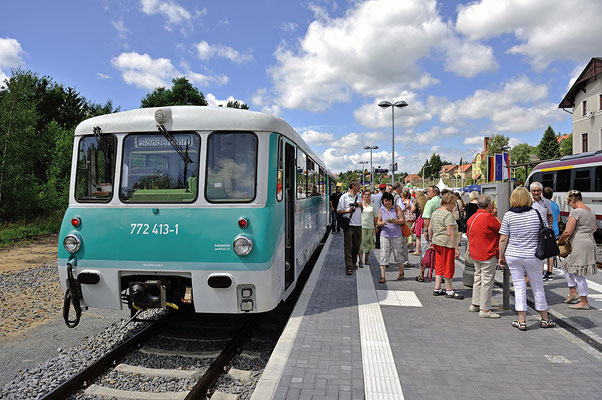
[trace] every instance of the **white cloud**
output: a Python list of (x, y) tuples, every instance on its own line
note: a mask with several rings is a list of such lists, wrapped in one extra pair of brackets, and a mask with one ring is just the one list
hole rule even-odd
[(227, 103), (231, 101), (233, 101), (231, 102), (237, 101), (240, 103), (245, 103), (246, 105), (246, 102), (242, 100), (236, 99), (232, 96), (229, 96), (227, 99), (223, 100), (217, 99), (212, 93), (208, 93), (205, 97), (206, 100), (209, 106), (219, 106), (226, 107)]
[(25, 54), (22, 48), (20, 43), (15, 39), (11, 38), (0, 38), (0, 68), (12, 68), (17, 67), (23, 64), (21, 56)]
[(166, 19), (166, 23), (164, 27), (166, 30), (171, 31), (173, 25), (182, 25), (181, 31), (186, 34), (188, 32), (193, 28), (191, 23), (192, 17), (191, 13), (184, 8), (173, 1), (147, 0), (140, 0), (143, 12), (147, 15), (151, 15), (160, 14)]
[[(438, 116), (441, 122), (448, 124), (453, 124), (465, 119), (470, 119), (474, 120), (484, 118), (496, 122), (496, 128), (508, 127), (512, 125), (515, 132), (523, 121), (510, 121), (506, 123), (500, 120), (499, 116), (502, 112), (512, 109), (518, 110), (541, 109), (540, 103), (548, 96), (548, 89), (546, 85), (536, 85), (530, 82), (528, 78), (521, 76), (504, 83), (501, 89), (496, 91), (481, 89), (475, 91), (473, 95), (451, 102), (444, 98), (439, 98), (431, 96), (427, 99), (427, 106), (430, 111)], [(553, 112), (546, 103), (544, 109), (548, 110), (547, 115), (555, 120), (559, 119), (552, 116)], [(516, 104), (529, 105), (531, 108), (521, 108)], [(530, 123), (525, 123), (525, 132)]]
[(118, 20), (120, 21), (112, 21), (113, 26), (117, 31), (119, 35), (122, 39), (126, 39), (126, 35), (129, 31), (122, 20)]
[(569, 83), (568, 83), (567, 87), (567, 91), (571, 88), (581, 73), (585, 68), (589, 62), (589, 59), (587, 62), (581, 63), (575, 66), (570, 75)]
[(445, 70), (453, 72), (462, 77), (471, 78), (483, 72), (491, 72), (498, 69), (498, 64), (494, 57), (492, 48), (478, 43), (462, 41), (454, 37), (447, 41), (446, 51), (447, 55), (445, 62)]
[(100, 73), (97, 73), (97, 76), (102, 79), (111, 79), (113, 78), (109, 75), (102, 73), (98, 72)]
[(122, 53), (118, 56), (111, 59), (112, 65), (120, 71), (125, 82), (140, 88), (151, 89), (158, 87), (166, 87), (170, 86), (171, 80), (176, 77), (185, 76), (193, 83), (204, 86), (211, 84), (223, 84), (227, 82), (228, 78), (224, 75), (212, 76), (208, 76), (188, 70), (183, 72), (178, 71), (172, 64), (170, 60), (165, 58), (152, 59), (148, 54), (141, 54), (134, 52), (129, 53)]
[(281, 113), (281, 108), (277, 105), (273, 103), (273, 99), (271, 97), (268, 93), (266, 88), (259, 88), (251, 98), (251, 104), (256, 107), (262, 112), (268, 114), (279, 116)]
[(452, 126), (442, 127), (438, 126), (434, 126), (425, 132), (416, 133), (410, 130), (406, 132), (400, 136), (400, 141), (405, 144), (406, 148), (409, 145), (428, 145), (436, 142), (437, 141), (445, 140), (448, 137), (456, 135), (460, 132), (456, 127)]
[(311, 146), (315, 145), (316, 146), (323, 146), (332, 145), (334, 141), (334, 137), (332, 133), (319, 132), (312, 130), (307, 130), (301, 134), (301, 138), (308, 144)]
[(473, 137), (468, 137), (464, 139), (463, 144), (464, 145), (478, 145), (482, 144), (484, 140), (484, 136), (475, 136)]
[(0, 89), (2, 89), (6, 87), (5, 81), (9, 79), (9, 77), (0, 70)]
[[(412, 127), (432, 119), (432, 115), (428, 112), (423, 103), (417, 100), (415, 93), (408, 91), (404, 91), (399, 94), (390, 97), (393, 99), (403, 99), (409, 105), (401, 109), (396, 108), (395, 113), (395, 127)], [(360, 124), (368, 128), (373, 129), (391, 127), (392, 124), (391, 117), (392, 112), (390, 108), (385, 109), (379, 108), (378, 103), (383, 99), (375, 99), (372, 103), (364, 104), (353, 112), (355, 120)]]
[(485, 39), (511, 32), (520, 43), (508, 49), (508, 53), (521, 54), (527, 57), (536, 71), (542, 71), (552, 60), (573, 60), (581, 62), (592, 57), (592, 49), (599, 49), (599, 39), (602, 35), (602, 25), (598, 22), (602, 13), (602, 2), (595, 0), (582, 0), (577, 3), (560, 0), (509, 0), (505, 1), (493, 0), (481, 0), (458, 8), (458, 16), (455, 29), (473, 39)]
[(286, 23), (282, 23), (281, 28), (284, 32), (291, 33), (292, 33), (297, 30), (297, 29), (299, 25), (297, 23), (291, 22), (284, 22)]
[[(321, 7), (312, 7), (317, 19), (310, 24), (304, 37), (299, 40), (296, 48), (280, 46), (275, 53), (277, 64), (269, 70), (278, 98), (278, 103), (287, 108), (300, 108), (312, 111), (323, 111), (336, 102), (350, 102), (353, 92), (374, 97), (399, 92), (408, 87), (422, 88), (437, 81), (421, 71), (418, 62), (436, 51), (448, 58), (446, 65), (450, 71), (468, 76), (493, 69), (496, 65), (489, 47), (473, 43), (464, 46), (450, 26), (439, 17), (436, 0), (374, 0), (362, 2), (352, 2), (352, 6), (341, 18), (330, 18)], [(480, 58), (470, 59), (470, 51), (476, 51)]]
[(195, 45), (197, 52), (198, 57), (202, 60), (207, 60), (211, 58), (216, 56), (225, 58), (230, 60), (236, 63), (242, 63), (247, 62), (253, 59), (251, 52), (242, 53), (232, 47), (226, 46), (219, 44), (211, 45), (205, 41), (201, 41)]

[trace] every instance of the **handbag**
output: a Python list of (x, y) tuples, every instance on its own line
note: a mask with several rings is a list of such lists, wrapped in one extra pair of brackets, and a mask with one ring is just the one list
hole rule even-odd
[(549, 228), (545, 225), (541, 216), (538, 210), (534, 210), (537, 212), (540, 222), (540, 227), (538, 235), (538, 243), (537, 248), (535, 254), (536, 258), (543, 260), (559, 255), (560, 251), (556, 241), (555, 234), (553, 229)]
[(343, 230), (347, 230), (349, 228), (350, 224), (350, 218), (343, 216), (340, 221), (340, 225)]
[(412, 233), (410, 229), (407, 225), (408, 224), (404, 224), (400, 226), (402, 227), (401, 228), (402, 234), (404, 237), (409, 237)]
[(463, 215), (461, 214), (463, 214), (458, 205), (458, 203), (456, 200), (456, 204), (458, 208), (458, 214), (459, 218), (456, 220), (458, 227), (458, 231), (464, 233), (468, 232), (467, 231), (467, 222)]
[[(468, 237), (469, 240), (466, 247), (466, 251), (464, 256), (465, 258), (465, 265), (474, 265), (474, 261), (471, 256), (470, 253), (469, 249), (470, 243), (470, 237)], [(483, 214), (479, 214), (477, 215), (476, 215), (472, 222), (470, 227), (472, 227), (477, 218)], [(469, 233), (467, 228), (467, 236), (469, 236)]]
[(564, 258), (566, 258), (572, 251), (572, 247), (569, 241), (567, 240), (566, 242), (562, 244), (558, 244), (559, 249), (559, 253), (558, 256)]

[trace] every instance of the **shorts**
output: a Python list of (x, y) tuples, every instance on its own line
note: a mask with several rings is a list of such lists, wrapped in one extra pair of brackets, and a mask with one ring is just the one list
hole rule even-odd
[(398, 237), (385, 237), (381, 235), (381, 245), (380, 250), (379, 265), (384, 266), (389, 265), (389, 257), (392, 251), (395, 259), (398, 264), (401, 262), (401, 242), (402, 238)]
[(455, 271), (455, 249), (453, 248), (445, 247), (433, 244), (435, 252), (435, 274), (441, 276), (441, 275), (448, 279), (452, 279)]

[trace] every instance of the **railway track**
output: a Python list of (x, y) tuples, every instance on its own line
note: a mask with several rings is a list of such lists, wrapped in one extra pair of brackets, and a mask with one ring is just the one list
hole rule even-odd
[[(226, 317), (226, 323), (212, 323), (205, 321), (187, 323), (170, 318), (154, 322), (76, 375), (72, 377), (42, 398), (47, 400), (91, 397), (133, 399), (204, 399), (213, 394), (211, 388), (219, 377), (226, 372), (231, 361), (240, 351), (259, 322), (258, 316), (251, 315), (237, 318)], [(168, 391), (162, 390), (154, 391), (153, 387), (180, 381), (172, 385), (180, 390)], [(235, 379), (248, 377), (248, 372), (232, 369), (231, 374)], [(238, 397), (220, 393), (212, 398), (234, 399)], [(160, 368), (161, 364), (172, 364), (171, 368)], [(201, 326), (204, 332), (211, 331), (210, 333), (198, 334)], [(132, 390), (132, 384), (138, 386), (138, 390)], [(126, 388), (119, 388), (121, 383)]]

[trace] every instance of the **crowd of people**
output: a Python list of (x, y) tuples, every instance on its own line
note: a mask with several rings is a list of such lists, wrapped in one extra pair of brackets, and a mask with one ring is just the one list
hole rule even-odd
[[(491, 196), (474, 191), (469, 194), (469, 200), (466, 204), (458, 193), (432, 186), (424, 190), (407, 191), (398, 181), (391, 185), (380, 184), (374, 194), (369, 190), (360, 191), (359, 182), (351, 181), (344, 195), (339, 185), (329, 199), (332, 215), (331, 233), (344, 232), (345, 272), (351, 276), (354, 270), (369, 265), (369, 255), (375, 249), (379, 249), (378, 263), (380, 271), (379, 283), (385, 283), (385, 270), (394, 261), (398, 269), (397, 280), (404, 280), (404, 268), (412, 266), (408, 257), (409, 252), (423, 259), (429, 252), (434, 254), (434, 284), (433, 295), (461, 300), (465, 297), (453, 288), (452, 283), (455, 271), (455, 261), (459, 256), (459, 246), (464, 232), (468, 240), (465, 258), (474, 264), (474, 281), (469, 312), (477, 312), (480, 318), (501, 318), (490, 309), (496, 269), (508, 268), (514, 285), (515, 307), (518, 317), (511, 325), (522, 331), (527, 330), (526, 319), (527, 304), (526, 293), (527, 283), (531, 286), (536, 310), (541, 314), (540, 328), (556, 327), (549, 317), (544, 282), (551, 279), (555, 257), (542, 260), (535, 256), (541, 228), (552, 228), (560, 245), (569, 248), (559, 262), (567, 281), (569, 292), (564, 302), (572, 309), (589, 310), (587, 276), (597, 274), (594, 234), (596, 230), (596, 216), (584, 202), (580, 192), (572, 189), (567, 196), (567, 204), (572, 210), (560, 235), (560, 206), (551, 200), (554, 192), (548, 187), (544, 188), (539, 182), (532, 182), (529, 188), (517, 187), (510, 196), (510, 208), (500, 220), (494, 200)], [(425, 263), (423, 261), (416, 281), (425, 282)]]

